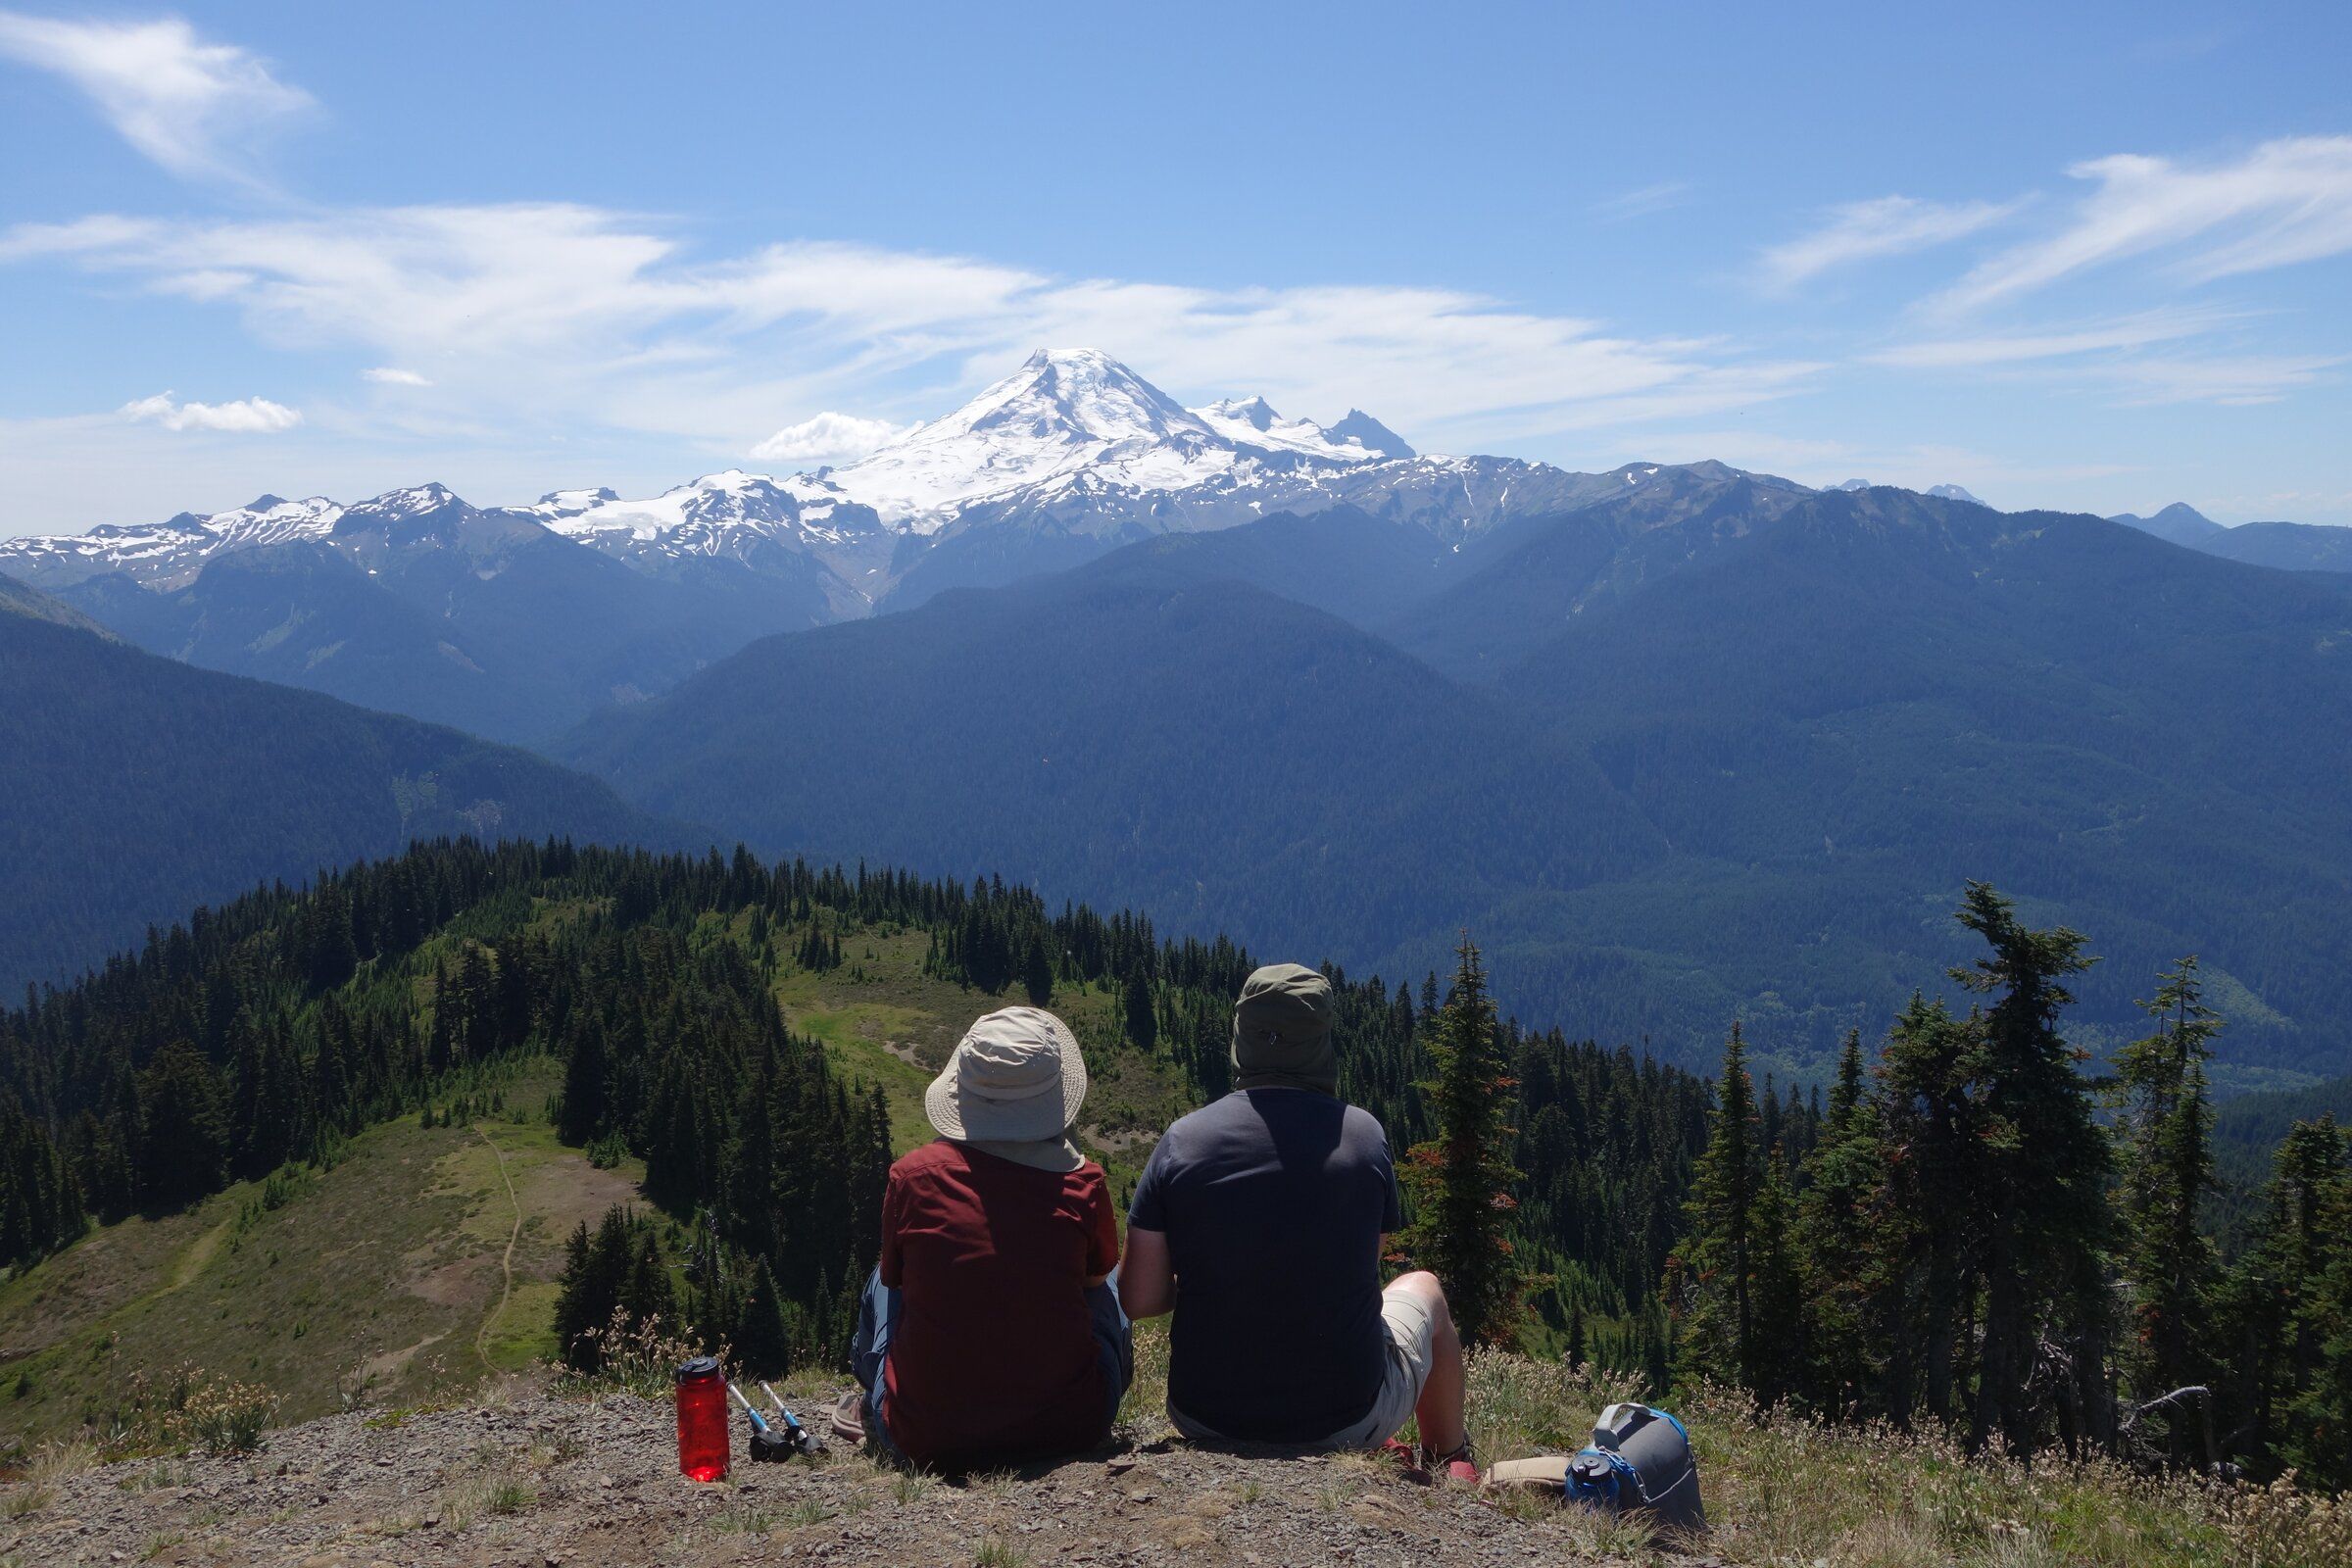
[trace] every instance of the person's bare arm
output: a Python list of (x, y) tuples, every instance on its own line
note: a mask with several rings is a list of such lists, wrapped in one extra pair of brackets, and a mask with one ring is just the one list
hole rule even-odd
[(1122, 1308), (1132, 1321), (1162, 1315), (1172, 1309), (1175, 1298), (1175, 1282), (1165, 1234), (1129, 1226), (1126, 1238), (1126, 1252), (1119, 1271), (1119, 1290)]

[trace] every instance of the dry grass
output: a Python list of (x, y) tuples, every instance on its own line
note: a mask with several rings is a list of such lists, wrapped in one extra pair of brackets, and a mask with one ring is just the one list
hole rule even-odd
[[(1703, 1390), (1674, 1406), (1694, 1437), (1711, 1536), (1704, 1549), (1736, 1562), (1828, 1564), (1840, 1568), (1927, 1568), (1952, 1564), (2022, 1568), (2064, 1563), (2118, 1568), (2342, 1568), (2352, 1561), (2352, 1506), (2281, 1486), (2266, 1490), (2139, 1475), (2113, 1463), (2045, 1461), (2029, 1468), (2003, 1460), (1968, 1459), (1941, 1434), (1903, 1435), (1879, 1427), (1827, 1428), (1782, 1415), (1756, 1417), (1732, 1394)], [(1581, 1446), (1592, 1414), (1632, 1390), (1547, 1363), (1491, 1354), (1473, 1361), (1470, 1420), (1482, 1455), (1490, 1460)], [(1618, 1522), (1582, 1514), (1568, 1522), (1594, 1555), (1643, 1556), (1640, 1538)], [(1525, 1516), (1528, 1504), (1505, 1501), (1505, 1509)]]
[(101, 1460), (96, 1446), (88, 1442), (54, 1442), (37, 1448), (28, 1456), (20, 1482), (8, 1492), (4, 1502), (0, 1502), (0, 1514), (11, 1519), (22, 1518), (50, 1506), (55, 1501), (60, 1486), (90, 1471)]

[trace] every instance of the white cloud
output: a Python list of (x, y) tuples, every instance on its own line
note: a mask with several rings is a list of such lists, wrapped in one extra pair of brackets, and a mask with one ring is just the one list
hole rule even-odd
[(2020, 244), (1979, 265), (1935, 303), (1949, 311), (1969, 310), (2031, 292), (2083, 270), (2145, 253), (2179, 247), (2178, 273), (2191, 282), (2276, 268), (2352, 251), (2352, 136), (2285, 138), (2265, 143), (2236, 162), (2197, 168), (2151, 156), (2118, 155), (2076, 165), (2069, 173), (2097, 183), (2097, 190), (2078, 204), (2070, 222), (2056, 234)]
[(1915, 253), (1965, 237), (2008, 217), (2020, 204), (1977, 201), (1946, 204), (1896, 195), (1841, 205), (1829, 211), (1828, 221), (1803, 237), (1765, 249), (1759, 257), (1763, 278), (1770, 286), (1791, 287), (1828, 270), (1865, 261)]
[(2135, 357), (2117, 362), (2099, 373), (2118, 389), (2118, 401), (2127, 406), (2201, 403), (2241, 406), (2278, 402), (2292, 392), (2328, 379), (2328, 372), (2344, 362), (2344, 357), (2246, 355), (2242, 356)]
[(124, 404), (118, 413), (128, 419), (155, 422), (172, 431), (201, 430), (240, 433), (279, 433), (302, 423), (300, 411), (258, 397), (218, 404), (176, 401), (170, 391)]
[(748, 456), (760, 462), (799, 463), (844, 462), (859, 458), (881, 447), (910, 428), (888, 420), (863, 417), (827, 411), (781, 429), (750, 449)]
[(0, 55), (63, 75), (90, 98), (119, 133), (146, 157), (176, 174), (240, 177), (237, 165), (253, 134), (268, 122), (312, 104), (309, 94), (277, 80), (264, 62), (238, 46), (203, 43), (185, 21), (173, 19), (134, 23), (50, 19), (0, 11)]
[(1539, 432), (1748, 405), (1802, 383), (1815, 366), (1756, 360), (1727, 341), (1612, 335), (1592, 319), (1516, 310), (1482, 295), (1427, 288), (1321, 285), (1210, 289), (1126, 279), (1054, 277), (974, 259), (805, 241), (709, 261), (652, 222), (574, 204), (369, 209), (275, 220), (180, 222), (107, 217), (17, 228), (0, 237), (0, 263), (49, 260), (136, 280), (152, 291), (236, 308), (265, 341), (291, 348), (362, 346), (387, 365), (433, 363), (442, 417), (580, 431), (586, 425), (685, 438), (729, 455), (773, 439), (778, 410), (854, 406), (876, 419), (925, 417), (1046, 343), (1093, 344), (1117, 355), (1181, 396), (1262, 392), (1282, 407), (1331, 416), (1358, 404), (1404, 427)]
[(1865, 363), (1900, 368), (1947, 368), (1990, 366), (2132, 349), (2201, 335), (2240, 318), (2236, 314), (2218, 311), (2157, 310), (2124, 318), (2019, 332), (1998, 332), (1906, 343), (1863, 355)]
[(416, 371), (392, 367), (375, 367), (365, 369), (361, 372), (363, 379), (375, 384), (414, 387), (429, 387), (433, 382)]

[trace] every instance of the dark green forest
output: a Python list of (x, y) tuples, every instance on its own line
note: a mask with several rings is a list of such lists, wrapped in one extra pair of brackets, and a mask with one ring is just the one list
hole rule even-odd
[(2230, 1252), (2213, 1236), (2213, 1199), (2221, 1189), (2207, 1063), (2225, 1020), (2210, 1006), (2196, 958), (2182, 958), (2148, 981), (2145, 1030), (2100, 1074), (2063, 1032), (2075, 982), (2092, 963), (2081, 932), (2032, 926), (1993, 889), (1973, 883), (1957, 916), (1983, 952), (1951, 977), (1977, 998), (1965, 1012), (1916, 994), (1872, 1054), (1850, 1036), (1812, 1151), (1793, 1160), (1757, 1106), (1740, 1029), (1732, 1027), (1682, 1240), (1666, 1272), (1680, 1366), (1824, 1417), (1951, 1426), (1972, 1446), (2028, 1455), (2053, 1447), (2269, 1477), (2288, 1471), (2328, 1490), (2352, 1485), (2352, 1166), (2332, 1113), (2291, 1125)]
[[(569, 1143), (622, 1147), (646, 1159), (648, 1199), (692, 1230), (696, 1256), (672, 1258), (700, 1294), (680, 1301), (640, 1256), (660, 1239), (621, 1222), (574, 1241), (598, 1282), (567, 1303), (569, 1333), (604, 1322), (615, 1305), (682, 1313), (714, 1339), (779, 1338), (788, 1358), (836, 1354), (846, 1341), (848, 1298), (870, 1265), (887, 1131), (877, 1093), (838, 1079), (817, 1045), (785, 1031), (765, 985), (781, 968), (838, 966), (844, 933), (877, 925), (929, 931), (934, 972), (974, 988), (975, 1013), (1001, 994), (1048, 1002), (1063, 985), (1105, 985), (1123, 998), (1121, 1038), (1089, 1049), (1145, 1052), (1201, 1100), (1226, 1089), (1231, 1000), (1254, 960), (1230, 941), (1168, 941), (1143, 915), (1050, 907), (1029, 890), (709, 857), (458, 840), (327, 876), (306, 891), (273, 886), (172, 928), (68, 989), (43, 989), (0, 1019), (1, 1262), (22, 1267), (76, 1238), (90, 1220), (169, 1209), (289, 1159), (331, 1157), (336, 1140), (370, 1120), (417, 1112), (473, 1065), (535, 1052), (566, 1064), (557, 1125)], [(1507, 1026), (1528, 1172), (1529, 1254), (1545, 1272), (1537, 1320), (1662, 1371), (1666, 1322), (1655, 1289), (1705, 1126), (1704, 1083), (1632, 1053)], [(1434, 975), (1415, 990), (1336, 974), (1346, 1093), (1380, 1115), (1401, 1147), (1426, 1136), (1424, 1021), (1440, 1002)]]

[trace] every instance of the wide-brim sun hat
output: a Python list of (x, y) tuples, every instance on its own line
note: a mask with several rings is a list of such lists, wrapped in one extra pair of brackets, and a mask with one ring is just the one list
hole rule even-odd
[(1027, 1142), (1058, 1138), (1074, 1122), (1089, 1086), (1081, 1050), (1068, 1026), (1054, 1013), (1035, 1007), (1014, 1005), (975, 1020), (925, 1094), (925, 1113), (941, 1135), (959, 1142)]

